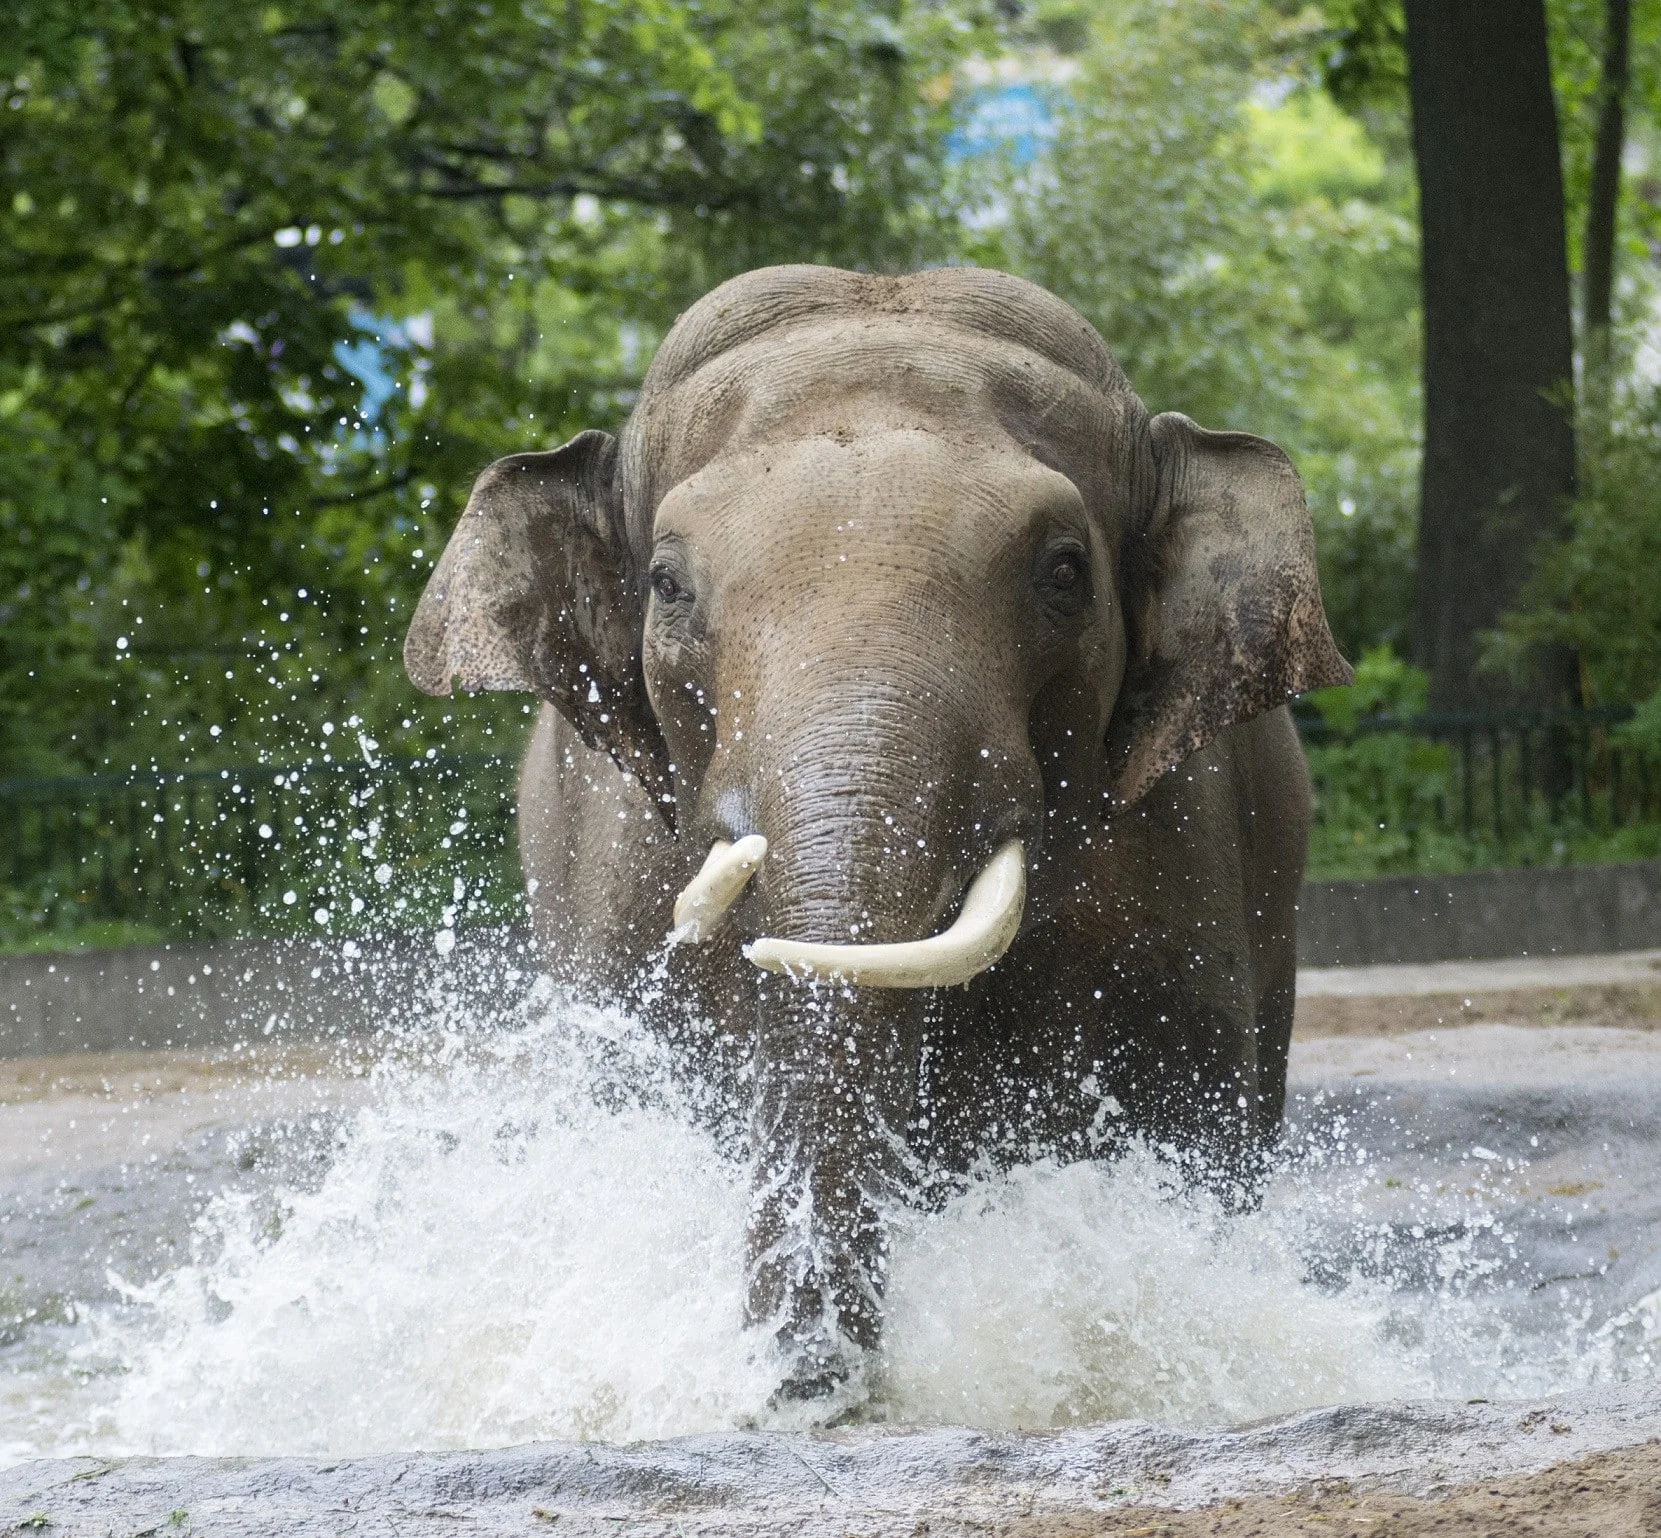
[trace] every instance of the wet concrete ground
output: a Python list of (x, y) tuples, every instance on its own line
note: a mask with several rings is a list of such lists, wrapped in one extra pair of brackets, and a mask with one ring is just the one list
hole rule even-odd
[(61, 1318), (72, 1303), (96, 1303), (114, 1296), (109, 1272), (140, 1284), (184, 1257), (192, 1222), (209, 1196), (220, 1191), (305, 1183), (325, 1169), (330, 1134), (344, 1110), (364, 1101), (366, 1060), (352, 1048), (300, 1047), (215, 1053), (130, 1052), (0, 1060), (0, 1336), (1, 1349), (35, 1323)]

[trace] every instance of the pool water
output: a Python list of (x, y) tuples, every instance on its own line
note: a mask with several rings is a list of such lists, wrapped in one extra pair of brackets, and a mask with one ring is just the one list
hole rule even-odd
[(1187, 1426), (1232, 1426), (1312, 1405), (1403, 1397), (1513, 1398), (1654, 1374), (1661, 1349), (1661, 1034), (1610, 1028), (1487, 1025), (1295, 1045), (1285, 1150), (1260, 1210), (1236, 1215), (1180, 1182), (1156, 1151), (1137, 1148), (1111, 1161), (984, 1172), (930, 1211), (897, 1210), (884, 1353), (855, 1397), (824, 1410), (772, 1406), (780, 1368), (762, 1332), (742, 1328), (745, 1171), (649, 1036), (626, 1017), (543, 988), (495, 1019), (457, 1003), (392, 1034), (370, 1062), (357, 1049), (194, 1062), (163, 1055), (92, 1061), (12, 1087), (0, 1117), (0, 1459), (121, 1452), (345, 1455), (570, 1439), (625, 1441), (711, 1430), (800, 1426), (828, 1413), (863, 1421), (1027, 1429), (1140, 1417)]

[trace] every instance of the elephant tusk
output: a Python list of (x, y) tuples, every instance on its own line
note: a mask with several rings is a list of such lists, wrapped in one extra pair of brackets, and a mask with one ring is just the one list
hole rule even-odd
[(804, 943), (765, 937), (744, 946), (744, 955), (758, 967), (800, 980), (815, 979), (868, 987), (904, 988), (947, 987), (967, 982), (1003, 956), (1020, 926), (1025, 896), (1025, 851), (1020, 840), (1010, 840), (992, 857), (970, 886), (957, 919), (945, 932), (919, 941), (869, 945)]
[(752, 834), (730, 843), (724, 840), (715, 841), (699, 872), (677, 897), (673, 910), (674, 926), (670, 936), (673, 941), (703, 942), (710, 939), (756, 869), (760, 866), (769, 846), (764, 836)]

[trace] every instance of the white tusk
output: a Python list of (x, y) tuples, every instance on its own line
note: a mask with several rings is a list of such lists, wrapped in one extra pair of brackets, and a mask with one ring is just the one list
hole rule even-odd
[(751, 834), (732, 843), (722, 840), (715, 841), (700, 871), (678, 896), (674, 905), (672, 941), (706, 942), (719, 927), (721, 921), (765, 856), (768, 846), (765, 836)]
[(1020, 840), (1010, 840), (992, 857), (970, 886), (957, 919), (945, 932), (919, 941), (867, 945), (802, 943), (766, 937), (744, 946), (744, 953), (756, 966), (801, 980), (814, 979), (860, 986), (896, 988), (947, 987), (967, 982), (1002, 957), (1020, 927), (1025, 895), (1025, 852)]

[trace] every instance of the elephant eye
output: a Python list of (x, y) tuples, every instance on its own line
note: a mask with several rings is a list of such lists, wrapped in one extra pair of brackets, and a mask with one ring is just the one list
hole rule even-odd
[(673, 575), (667, 568), (659, 567), (653, 570), (651, 574), (652, 585), (659, 598), (665, 602), (674, 602), (683, 596), (683, 590)]
[(1041, 553), (1034, 570), (1034, 584), (1040, 596), (1053, 613), (1070, 617), (1082, 612), (1089, 600), (1090, 586), (1090, 570), (1086, 552), (1070, 543), (1059, 547), (1053, 546)]

